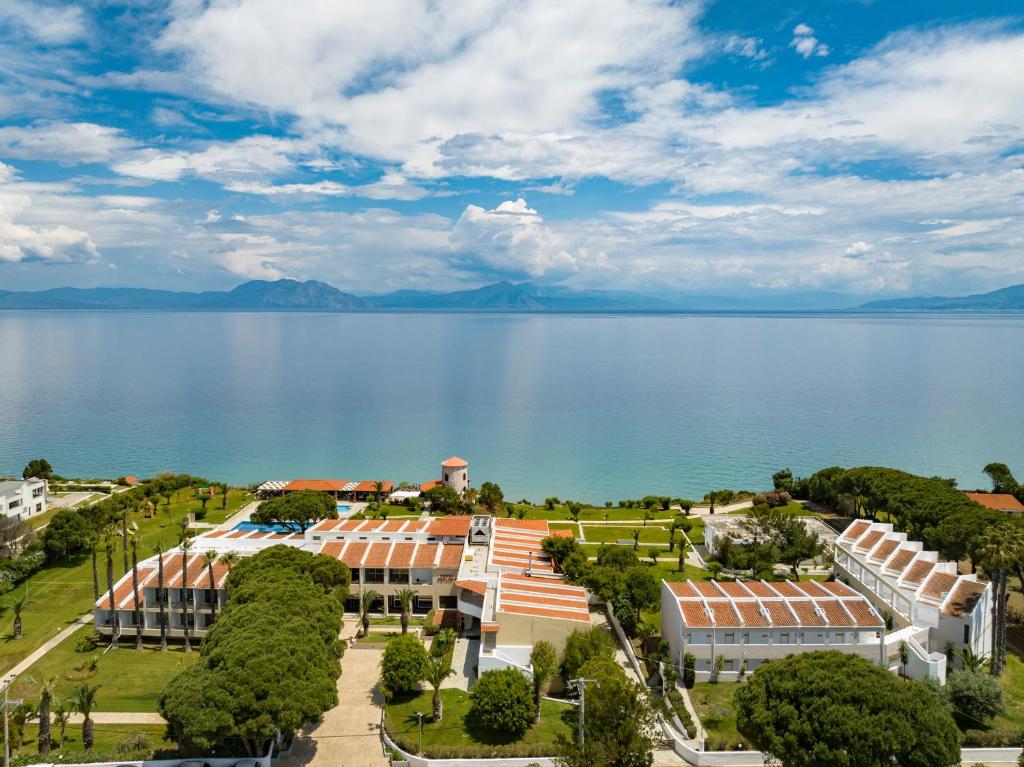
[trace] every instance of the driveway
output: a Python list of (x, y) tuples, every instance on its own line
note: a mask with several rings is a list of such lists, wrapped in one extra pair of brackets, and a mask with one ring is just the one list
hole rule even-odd
[(380, 727), (382, 698), (375, 690), (382, 651), (378, 649), (348, 647), (342, 662), (343, 671), (338, 684), (339, 704), (325, 714), (321, 722), (305, 728), (294, 744), (291, 755), (277, 762), (282, 767), (298, 767), (306, 765), (329, 767), (388, 767), (389, 762), (383, 755), (379, 731)]

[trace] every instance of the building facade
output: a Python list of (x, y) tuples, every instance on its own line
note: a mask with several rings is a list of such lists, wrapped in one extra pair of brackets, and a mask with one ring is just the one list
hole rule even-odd
[(48, 484), (46, 480), (30, 478), (26, 480), (18, 480), (0, 481), (0, 513), (9, 518), (25, 519), (47, 512), (47, 502)]
[(662, 636), (669, 643), (671, 660), (682, 669), (686, 654), (694, 655), (696, 679), (704, 681), (713, 677), (735, 680), (755, 670), (763, 663), (784, 658), (790, 654), (823, 650), (836, 650), (859, 655), (874, 663), (884, 664), (895, 649), (886, 640), (885, 621), (865, 598), (849, 587), (837, 582), (696, 581), (674, 582), (662, 581), (661, 619)]
[(452, 457), (444, 461), (441, 466), (441, 485), (448, 487), (461, 494), (470, 486), (468, 475), (468, 462), (456, 456)]

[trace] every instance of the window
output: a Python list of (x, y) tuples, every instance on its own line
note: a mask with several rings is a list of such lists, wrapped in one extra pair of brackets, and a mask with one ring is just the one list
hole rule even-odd
[(729, 644), (735, 644), (735, 633), (726, 633), (724, 637), (724, 643)]
[(783, 633), (779, 635), (779, 642), (782, 644), (788, 644), (790, 641), (790, 637), (789, 633)]
[(841, 644), (845, 644), (845, 632), (836, 632), (835, 639), (835, 643)]
[(449, 478), (449, 476), (447, 472), (445, 472), (443, 478), (445, 482), (447, 482)]
[(351, 571), (351, 583), (356, 584), (360, 583), (360, 570), (357, 568), (353, 568)]
[(409, 584), (409, 571), (406, 569), (390, 569), (389, 571), (388, 578), (390, 583), (399, 584)]
[(364, 568), (364, 576), (363, 583), (369, 583), (380, 584), (384, 583), (384, 570), (381, 568)]
[(313, 541), (319, 541), (321, 540), (321, 536), (317, 535), (313, 535), (312, 538)]
[(969, 623), (964, 625), (963, 640), (964, 645), (970, 645), (970, 627)]
[(439, 607), (443, 609), (457, 609), (458, 605), (456, 596), (438, 596)]

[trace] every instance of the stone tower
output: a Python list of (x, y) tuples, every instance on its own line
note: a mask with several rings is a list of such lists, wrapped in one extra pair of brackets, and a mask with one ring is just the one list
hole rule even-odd
[(468, 472), (468, 462), (456, 456), (453, 456), (442, 463), (441, 467), (442, 471), (441, 477), (442, 485), (451, 488), (460, 494), (469, 487)]

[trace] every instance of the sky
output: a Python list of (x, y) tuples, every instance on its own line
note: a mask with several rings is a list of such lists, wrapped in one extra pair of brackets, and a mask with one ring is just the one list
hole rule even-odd
[(960, 295), (1024, 282), (1024, 11), (1019, 2), (930, 0), (822, 1), (495, 0), (334, 2), (330, 0), (141, 0), (137, 2), (5, 0), (0, 5), (0, 290), (32, 290), (60, 286), (131, 286), (185, 290), (228, 289), (247, 279), (319, 279), (354, 293), (461, 289), (503, 280), (585, 289), (732, 294), (828, 290), (870, 295)]

